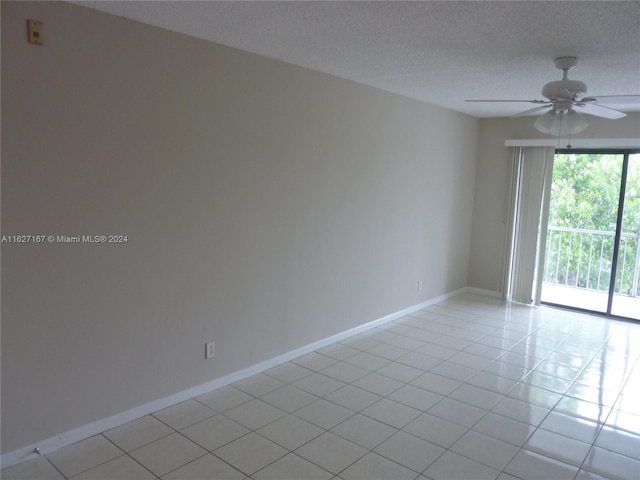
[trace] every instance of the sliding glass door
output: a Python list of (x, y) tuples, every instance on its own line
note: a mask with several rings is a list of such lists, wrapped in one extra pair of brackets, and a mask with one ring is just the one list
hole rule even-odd
[(618, 152), (561, 151), (555, 155), (549, 212), (541, 301), (640, 320), (640, 292), (639, 288), (640, 252), (638, 245), (640, 230), (640, 155), (636, 153)]
[(614, 315), (640, 320), (640, 250), (639, 246), (640, 234), (640, 154), (629, 154), (624, 174), (625, 179), (621, 192), (623, 199), (623, 209), (620, 221), (620, 233), (615, 265), (616, 269), (615, 286), (611, 300), (610, 312)]

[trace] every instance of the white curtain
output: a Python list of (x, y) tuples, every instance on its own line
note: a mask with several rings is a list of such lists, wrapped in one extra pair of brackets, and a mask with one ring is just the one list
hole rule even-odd
[(539, 305), (544, 261), (549, 204), (553, 167), (554, 147), (513, 147), (511, 151), (511, 166), (510, 203), (508, 213), (508, 253), (505, 272), (505, 300), (521, 303)]

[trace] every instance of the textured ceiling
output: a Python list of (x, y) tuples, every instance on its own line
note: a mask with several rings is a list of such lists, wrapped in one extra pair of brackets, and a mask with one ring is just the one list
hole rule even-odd
[[(425, 1), (421, 2), (317, 1), (276, 2), (272, 1), (82, 1), (74, 3), (313, 69), (480, 117), (507, 116), (534, 106), (524, 103), (465, 103), (464, 99), (541, 99), (541, 87), (548, 81), (560, 80), (562, 72), (553, 67), (553, 58), (560, 56), (578, 56), (578, 64), (570, 73), (570, 77), (587, 83), (589, 95), (640, 94), (640, 1), (613, 2), (609, 1)], [(640, 104), (616, 105), (622, 111), (640, 111)]]

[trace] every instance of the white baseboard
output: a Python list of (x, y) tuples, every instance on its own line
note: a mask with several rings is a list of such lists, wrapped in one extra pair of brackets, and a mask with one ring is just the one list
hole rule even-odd
[(101, 433), (165, 408), (216, 389), (239, 381), (351, 336), (400, 318), (416, 311), (451, 298), (462, 293), (476, 293), (491, 296), (501, 297), (495, 293), (469, 287), (464, 287), (452, 292), (438, 296), (359, 326), (320, 340), (259, 363), (208, 382), (160, 399), (155, 400), (118, 414), (98, 420), (55, 436), (17, 449), (2, 455), (0, 460), (2, 469), (52, 452), (58, 449)]
[(480, 295), (487, 296), (500, 299), (504, 299), (504, 294), (503, 294), (499, 292), (482, 289), (474, 287), (466, 287), (465, 291), (467, 292), (465, 293), (471, 293)]

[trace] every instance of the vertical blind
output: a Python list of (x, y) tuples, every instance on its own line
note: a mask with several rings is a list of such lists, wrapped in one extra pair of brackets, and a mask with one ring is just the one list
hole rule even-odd
[(505, 277), (505, 300), (521, 303), (539, 305), (547, 227), (550, 194), (553, 168), (554, 147), (512, 147), (510, 157), (511, 167), (510, 202), (508, 212), (508, 244)]

